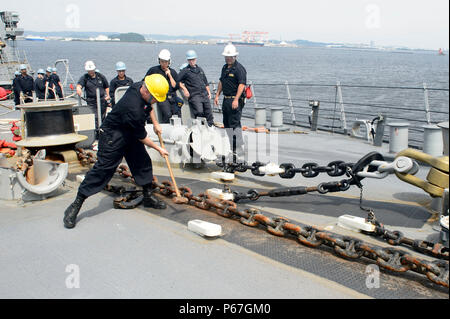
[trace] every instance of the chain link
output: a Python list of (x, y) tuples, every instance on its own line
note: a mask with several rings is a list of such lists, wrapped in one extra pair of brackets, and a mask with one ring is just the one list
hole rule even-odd
[(233, 192), (234, 197), (233, 201), (237, 203), (242, 200), (247, 200), (256, 201), (263, 197), (269, 197), (274, 198), (294, 196), (304, 195), (309, 193), (316, 192), (323, 194), (341, 192), (348, 191), (352, 183), (352, 179), (348, 179), (337, 182), (322, 183), (317, 186), (313, 187), (307, 187), (303, 186), (283, 188), (275, 189), (268, 192), (260, 192), (256, 190), (252, 189), (245, 193)]
[[(317, 163), (306, 163), (301, 168), (297, 168), (293, 163), (285, 163), (280, 165), (280, 168), (284, 169), (285, 173), (280, 173), (279, 176), (284, 179), (293, 179), (297, 174), (301, 174), (304, 178), (314, 178), (318, 176), (322, 173), (327, 173), (331, 177), (338, 177), (346, 175), (347, 168), (354, 166), (354, 163), (346, 163), (342, 161), (335, 161), (325, 166), (321, 166)], [(244, 163), (226, 163), (220, 162), (215, 164), (223, 169), (226, 173), (233, 173), (238, 172), (243, 173), (250, 170), (254, 176), (258, 176), (261, 177), (267, 174), (260, 172), (259, 168), (267, 165), (260, 162), (256, 162), (251, 165), (248, 165)]]
[(405, 237), (403, 233), (397, 230), (395, 231), (388, 230), (376, 219), (375, 215), (372, 210), (368, 215), (367, 221), (375, 225), (375, 232), (362, 232), (375, 237), (380, 237), (388, 243), (393, 246), (398, 246), (402, 245), (407, 246), (412, 249), (423, 254), (436, 258), (445, 260), (449, 260), (449, 248), (444, 246), (440, 243), (434, 243), (422, 240), (416, 240)]
[[(429, 280), (440, 286), (449, 287), (449, 262), (444, 260), (422, 260), (406, 252), (391, 248), (385, 248), (366, 243), (358, 239), (346, 236), (342, 236), (307, 225), (296, 225), (281, 217), (273, 219), (254, 209), (239, 210), (234, 202), (213, 199), (207, 195), (203, 194), (195, 196), (190, 188), (184, 187), (180, 189), (182, 195), (189, 200), (188, 204), (217, 214), (224, 217), (238, 220), (243, 224), (250, 227), (264, 226), (269, 233), (281, 237), (294, 237), (302, 244), (308, 247), (315, 248), (322, 246), (327, 246), (332, 248), (338, 256), (352, 260), (363, 258), (371, 260), (382, 268), (390, 271), (402, 273), (410, 271), (425, 275)], [(397, 231), (391, 232), (385, 230), (383, 226), (377, 222), (372, 210), (368, 210), (370, 219), (377, 225), (376, 235), (385, 236), (390, 244), (409, 244), (423, 252), (429, 252), (434, 257), (443, 257), (448, 260), (448, 251), (440, 245), (421, 241), (415, 241), (403, 237), (402, 233)], [(353, 178), (347, 184), (343, 183), (342, 187), (353, 184), (354, 173), (348, 165), (337, 162), (330, 166), (333, 170), (319, 168), (313, 165), (309, 165), (308, 172), (313, 175), (320, 171), (330, 173), (336, 172), (337, 166), (339, 175), (345, 166), (345, 172)], [(139, 191), (127, 191), (122, 188), (107, 186), (106, 190), (128, 194), (119, 203), (118, 208), (131, 199), (132, 205), (136, 205), (142, 196), (137, 196)], [(160, 184), (155, 176), (153, 183), (154, 187), (162, 196), (171, 197), (176, 195), (172, 183), (166, 181)], [(336, 184), (324, 183), (321, 187), (322, 191), (330, 191), (337, 190)], [(251, 197), (261, 196), (261, 194), (253, 192)], [(362, 209), (362, 197), (363, 187), (361, 191), (360, 205)], [(356, 185), (360, 182), (358, 178)]]
[[(255, 209), (247, 209), (241, 212), (233, 202), (216, 200), (204, 195), (194, 196), (189, 188), (184, 188), (184, 193), (189, 202), (189, 204), (218, 214), (227, 218), (239, 220), (243, 224), (250, 227), (257, 227), (264, 226), (268, 232), (276, 236), (289, 238), (290, 237), (296, 238), (299, 242), (306, 246), (314, 248), (325, 246), (331, 247), (337, 254), (337, 255), (347, 259), (354, 260), (364, 257), (374, 262), (384, 269), (396, 272), (403, 272), (412, 271), (424, 275), (431, 281), (441, 286), (449, 288), (449, 266), (447, 261), (441, 260), (429, 261), (420, 259), (404, 251), (391, 248), (385, 248), (363, 242), (359, 239), (346, 236), (342, 236), (307, 225), (297, 225), (282, 217), (272, 218), (265, 215), (260, 211)], [(154, 184), (161, 194), (172, 198), (175, 194), (172, 189), (166, 187), (167, 183), (158, 184), (157, 180)], [(392, 237), (400, 235), (394, 232)], [(393, 241), (399, 240), (397, 236)]]

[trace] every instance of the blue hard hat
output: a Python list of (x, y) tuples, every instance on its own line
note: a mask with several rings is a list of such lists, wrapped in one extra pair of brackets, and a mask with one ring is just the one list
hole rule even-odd
[(18, 76), (22, 74), (18, 71), (15, 71), (15, 76)]
[(120, 61), (121, 62), (117, 62), (116, 65), (116, 71), (122, 71), (126, 70), (126, 66), (125, 63)]
[(37, 74), (45, 74), (45, 71), (43, 69), (39, 69), (37, 72)]
[(186, 58), (187, 60), (196, 59), (198, 57), (195, 51), (194, 50), (190, 50), (189, 51), (188, 50), (186, 54)]
[(52, 68), (52, 72), (57, 72), (57, 68)]
[(187, 67), (189, 64), (188, 63), (184, 63), (184, 64), (180, 66), (180, 71)]
[(46, 72), (50, 72), (51, 73), (52, 72), (52, 68), (50, 67), (49, 66), (46, 70)]
[(176, 96), (175, 99), (176, 103), (178, 107), (182, 107), (184, 104), (183, 98), (182, 100), (180, 97)]
[(27, 66), (25, 64), (21, 64), (20, 66), (20, 70), (26, 70), (27, 68)]

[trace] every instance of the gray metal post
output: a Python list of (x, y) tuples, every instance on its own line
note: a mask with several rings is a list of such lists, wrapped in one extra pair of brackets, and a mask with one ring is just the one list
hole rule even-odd
[(318, 125), (319, 114), (320, 102), (318, 101), (310, 101), (309, 104), (312, 108), (311, 128), (311, 131), (317, 131)]
[(101, 103), (100, 94), (100, 90), (98, 87), (96, 90), (97, 105), (98, 123), (98, 129), (100, 128), (102, 124), (101, 113)]
[(47, 101), (48, 91), (49, 87), (48, 89), (48, 82), (46, 82), (45, 87), (45, 99), (43, 100)]
[(427, 85), (426, 83), (423, 83), (424, 93), (425, 105), (426, 119), (428, 124), (431, 124), (430, 105), (429, 104), (429, 97)]
[[(216, 94), (216, 89), (215, 82), (210, 83), (212, 84), (211, 99), (210, 103), (211, 103), (213, 111), (214, 109), (214, 98)], [(214, 96), (213, 94), (214, 92)]]
[(283, 111), (284, 107), (282, 106), (274, 106), (276, 107), (271, 107), (271, 126), (270, 131), (276, 132), (287, 131), (289, 130), (289, 128), (285, 126), (284, 127), (283, 118)]
[(252, 98), (254, 106), (255, 114), (255, 127), (266, 127), (267, 123), (267, 119), (266, 108), (265, 106), (260, 106), (257, 104), (255, 92), (255, 87), (252, 82), (249, 82), (250, 85), (252, 85), (252, 90), (253, 96)]
[(449, 156), (449, 122), (447, 121), (448, 122), (443, 122), (438, 124), (438, 126), (442, 129), (443, 141), (443, 152), (444, 156)]
[(267, 123), (267, 119), (266, 108), (265, 106), (256, 106), (254, 107), (255, 111), (255, 127), (265, 127)]
[(345, 110), (345, 106), (344, 104), (342, 90), (340, 81), (338, 81), (337, 84), (338, 94), (340, 107), (341, 109), (341, 127), (344, 131), (344, 134), (347, 134), (347, 127)]
[(387, 119), (386, 115), (382, 114), (381, 114), (377, 123), (377, 126), (375, 134), (374, 142), (374, 146), (381, 147), (383, 143), (384, 135), (385, 128)]
[(271, 128), (279, 128), (283, 126), (283, 111), (284, 107), (280, 106), (274, 106), (276, 107), (271, 107)]
[(58, 94), (57, 95), (56, 85), (54, 85), (53, 88), (53, 93), (55, 97), (55, 101), (59, 101), (60, 100)]
[(390, 138), (389, 153), (397, 153), (402, 151), (408, 148), (409, 136), (409, 123), (403, 122), (396, 122), (394, 123), (389, 123), (388, 126), (390, 126)]
[(287, 91), (289, 105), (292, 119), (293, 124), (295, 125), (296, 123), (296, 119), (295, 115), (294, 108), (292, 100), (289, 85), (287, 80), (285, 83)]
[(441, 157), (443, 153), (443, 140), (442, 129), (436, 125), (428, 124), (423, 126), (424, 130), (424, 137), (423, 152), (430, 155), (437, 157)]
[(249, 83), (252, 87), (253, 98), (252, 96), (253, 103), (255, 108), (258, 107), (257, 100), (256, 101), (255, 85), (254, 86), (253, 82), (250, 81)]

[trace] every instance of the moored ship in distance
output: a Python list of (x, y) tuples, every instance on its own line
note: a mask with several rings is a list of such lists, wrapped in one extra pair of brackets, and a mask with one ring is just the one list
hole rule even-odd
[(229, 34), (230, 38), (231, 39), (227, 42), (234, 44), (232, 45), (240, 46), (244, 46), (263, 47), (268, 41), (268, 32), (253, 31), (253, 32), (248, 31), (244, 31), (241, 35), (239, 34)]
[(265, 44), (261, 42), (244, 42), (238, 41), (235, 41), (231, 42), (233, 45), (240, 46), (252, 46), (263, 47)]
[(21, 58), (17, 49), (16, 42), (17, 37), (23, 36), (24, 30), (17, 27), (20, 20), (17, 12), (5, 11), (0, 11), (0, 87), (10, 89), (12, 85), (12, 81), (14, 77), (14, 72), (18, 71), (20, 64), (26, 64), (31, 74), (31, 68), (28, 63), (26, 58)]
[(46, 41), (46, 39), (42, 37), (29, 35), (30, 36), (26, 36), (24, 39), (28, 41)]

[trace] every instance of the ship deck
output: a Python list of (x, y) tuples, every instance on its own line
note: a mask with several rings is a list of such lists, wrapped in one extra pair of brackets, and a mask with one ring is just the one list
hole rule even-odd
[[(76, 229), (67, 230), (63, 227), (62, 218), (65, 209), (74, 199), (78, 185), (76, 175), (85, 171), (71, 172), (66, 182), (50, 199), (38, 202), (19, 203), (15, 201), (0, 201), (0, 239), (2, 243), (0, 263), (0, 298), (90, 298), (227, 299), (247, 298), (256, 299), (351, 298), (400, 298), (448, 298), (448, 289), (435, 285), (424, 276), (411, 272), (399, 275), (381, 269), (379, 288), (368, 289), (366, 269), (372, 263), (365, 259), (350, 261), (337, 257), (333, 250), (326, 247), (314, 249), (306, 247), (291, 239), (275, 237), (263, 229), (246, 227), (237, 221), (223, 218), (214, 213), (187, 206), (176, 205), (166, 198), (169, 208), (161, 212), (141, 207), (131, 210), (117, 210), (113, 208), (114, 194), (102, 192), (88, 199), (83, 206)], [(428, 211), (432, 198), (419, 189), (400, 181), (394, 175), (382, 180), (364, 179), (364, 206), (372, 208), (378, 219), (389, 229), (402, 231), (408, 237), (416, 239), (439, 240), (435, 216)], [(366, 218), (368, 214), (359, 208), (359, 189), (353, 186), (349, 191), (341, 194), (313, 194), (277, 199), (265, 198), (258, 201), (239, 203), (239, 208), (257, 208), (271, 216), (282, 216), (292, 221), (325, 228), (337, 234), (347, 235), (384, 247), (391, 247), (386, 242), (337, 227), (337, 217), (347, 214)], [(306, 130), (305, 134), (278, 133), (279, 163), (292, 163), (298, 167), (307, 162), (315, 162), (324, 165), (337, 160), (355, 162), (368, 153), (376, 150), (391, 159), (387, 144), (380, 148), (350, 137)], [(325, 174), (313, 179), (306, 179), (300, 176), (287, 180), (276, 177), (256, 177), (249, 172), (239, 174), (231, 187), (235, 190), (245, 192), (250, 189), (267, 190), (280, 187), (297, 186), (315, 186), (322, 182), (337, 180)], [(200, 170), (174, 168), (179, 186), (189, 186), (196, 195), (210, 188), (220, 188), (223, 184), (210, 178), (210, 173), (221, 169), (214, 165), (208, 165)], [(187, 230), (187, 223), (195, 218), (221, 225), (224, 233), (219, 238), (206, 239)], [(71, 265), (75, 265), (79, 271), (79, 288), (71, 289), (66, 285), (71, 275)], [(162, 165), (154, 165), (154, 172), (160, 181), (168, 180), (168, 170)], [(125, 186), (128, 182), (116, 176), (110, 184)], [(425, 178), (430, 168), (422, 166), (417, 176)], [(425, 259), (429, 258), (402, 246), (401, 249)], [(12, 112), (0, 118), (18, 118), (17, 112)]]

